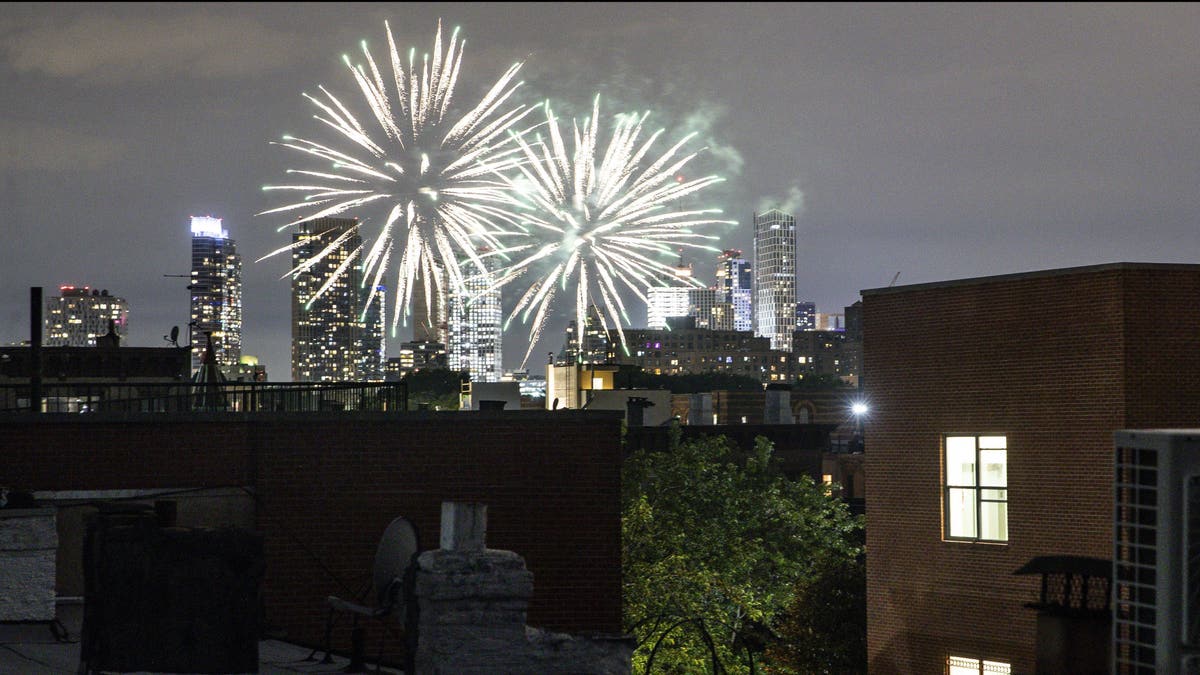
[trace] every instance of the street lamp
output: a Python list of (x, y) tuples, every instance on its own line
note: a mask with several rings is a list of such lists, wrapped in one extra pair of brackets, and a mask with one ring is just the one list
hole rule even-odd
[(851, 411), (856, 419), (856, 433), (851, 446), (851, 452), (862, 452), (864, 443), (863, 438), (863, 429), (864, 419), (869, 411), (868, 405), (861, 401), (857, 401), (851, 404)]

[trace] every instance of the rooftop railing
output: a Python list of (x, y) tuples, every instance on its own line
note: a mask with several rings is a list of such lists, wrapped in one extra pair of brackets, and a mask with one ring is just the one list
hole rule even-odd
[[(376, 383), (355, 382), (267, 383), (230, 382), (217, 384), (173, 383), (97, 383), (43, 382), (39, 411), (49, 413), (129, 412), (140, 413), (183, 412), (221, 412), (240, 413), (263, 412), (377, 411), (401, 412), (407, 409), (407, 385), (398, 382)], [(0, 384), (0, 413), (33, 412), (29, 384)]]

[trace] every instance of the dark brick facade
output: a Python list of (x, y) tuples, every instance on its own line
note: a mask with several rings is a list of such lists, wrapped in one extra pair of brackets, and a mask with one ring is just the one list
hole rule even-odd
[[(1036, 555), (1076, 555), (1111, 559), (1113, 431), (1120, 428), (1196, 427), (1200, 413), (1200, 265), (1116, 264), (865, 291), (863, 300), (864, 374), (872, 414), (866, 430), (867, 476), (868, 637), (871, 672), (944, 673), (947, 654), (1010, 662), (1018, 674), (1034, 671), (1036, 613), (1022, 605), (1038, 599), (1039, 579), (1012, 573)], [(1004, 545), (943, 541), (941, 435), (946, 433), (994, 433), (1008, 436), (1008, 541)]]
[[(266, 572), (263, 588), (267, 623), (285, 628), (289, 640), (314, 645), (322, 642), (326, 595), (346, 596), (368, 573), (380, 534), (395, 515), (414, 520), (425, 548), (437, 548), (441, 501), (478, 501), (488, 504), (488, 547), (513, 550), (524, 556), (536, 582), (529, 613), (529, 624), (566, 632), (620, 632), (621, 601), (620, 534), (620, 413), (560, 411), (552, 412), (502, 412), (209, 415), (10, 415), (0, 418), (0, 483), (30, 491), (247, 486), (255, 492), (257, 528), (264, 537)], [(346, 649), (348, 632), (340, 630), (334, 645)]]

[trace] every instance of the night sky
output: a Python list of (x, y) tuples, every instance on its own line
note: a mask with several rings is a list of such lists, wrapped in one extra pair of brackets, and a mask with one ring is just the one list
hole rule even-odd
[[(274, 381), (290, 378), (289, 288), (284, 257), (252, 262), (289, 241), (278, 216), (253, 215), (282, 203), (260, 189), (298, 164), (293, 153), (268, 144), (285, 133), (314, 136), (319, 127), (301, 94), (323, 84), (349, 104), (359, 105), (358, 91), (340, 59), (365, 39), (381, 59), (387, 18), (401, 48), (431, 49), (437, 21), (460, 26), (467, 45), (456, 97), (471, 102), (512, 63), (524, 59), (522, 96), (532, 102), (548, 99), (559, 113), (582, 112), (599, 92), (606, 110), (651, 111), (650, 128), (665, 127), (667, 140), (698, 131), (696, 171), (716, 172), (728, 180), (703, 198), (741, 225), (718, 232), (722, 247), (751, 250), (750, 219), (755, 209), (781, 205), (798, 216), (798, 293), (825, 311), (840, 311), (864, 289), (913, 283), (1111, 262), (1200, 262), (1200, 5), (1056, 5), (544, 4), (19, 4), (6, 4), (0, 20), (0, 223), (0, 345), (28, 338), (29, 286), (90, 285), (130, 301), (131, 346), (164, 346), (162, 335), (188, 322), (187, 280), (162, 276), (190, 272), (189, 216), (220, 216), (244, 259), (244, 352), (261, 357)], [(536, 373), (547, 351), (558, 351), (569, 302), (530, 362)], [(505, 367), (516, 367), (527, 343), (525, 328), (515, 326), (505, 337)], [(703, 281), (712, 281), (713, 261), (689, 257)]]

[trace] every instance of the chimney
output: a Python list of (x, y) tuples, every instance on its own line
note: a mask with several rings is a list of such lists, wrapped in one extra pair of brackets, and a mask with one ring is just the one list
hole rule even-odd
[(712, 406), (712, 393), (697, 393), (689, 395), (688, 425), (692, 426), (707, 425), (713, 425)]
[(645, 426), (644, 421), (644, 408), (655, 406), (654, 403), (643, 397), (638, 397), (632, 396), (627, 399), (627, 426), (632, 427), (640, 427)]
[(764, 424), (793, 424), (794, 422), (790, 406), (790, 389), (788, 385), (771, 384), (767, 386), (765, 393)]
[(42, 392), (42, 348), (43, 326), (43, 287), (31, 287), (30, 294), (30, 403), (31, 411), (36, 413), (41, 411)]

